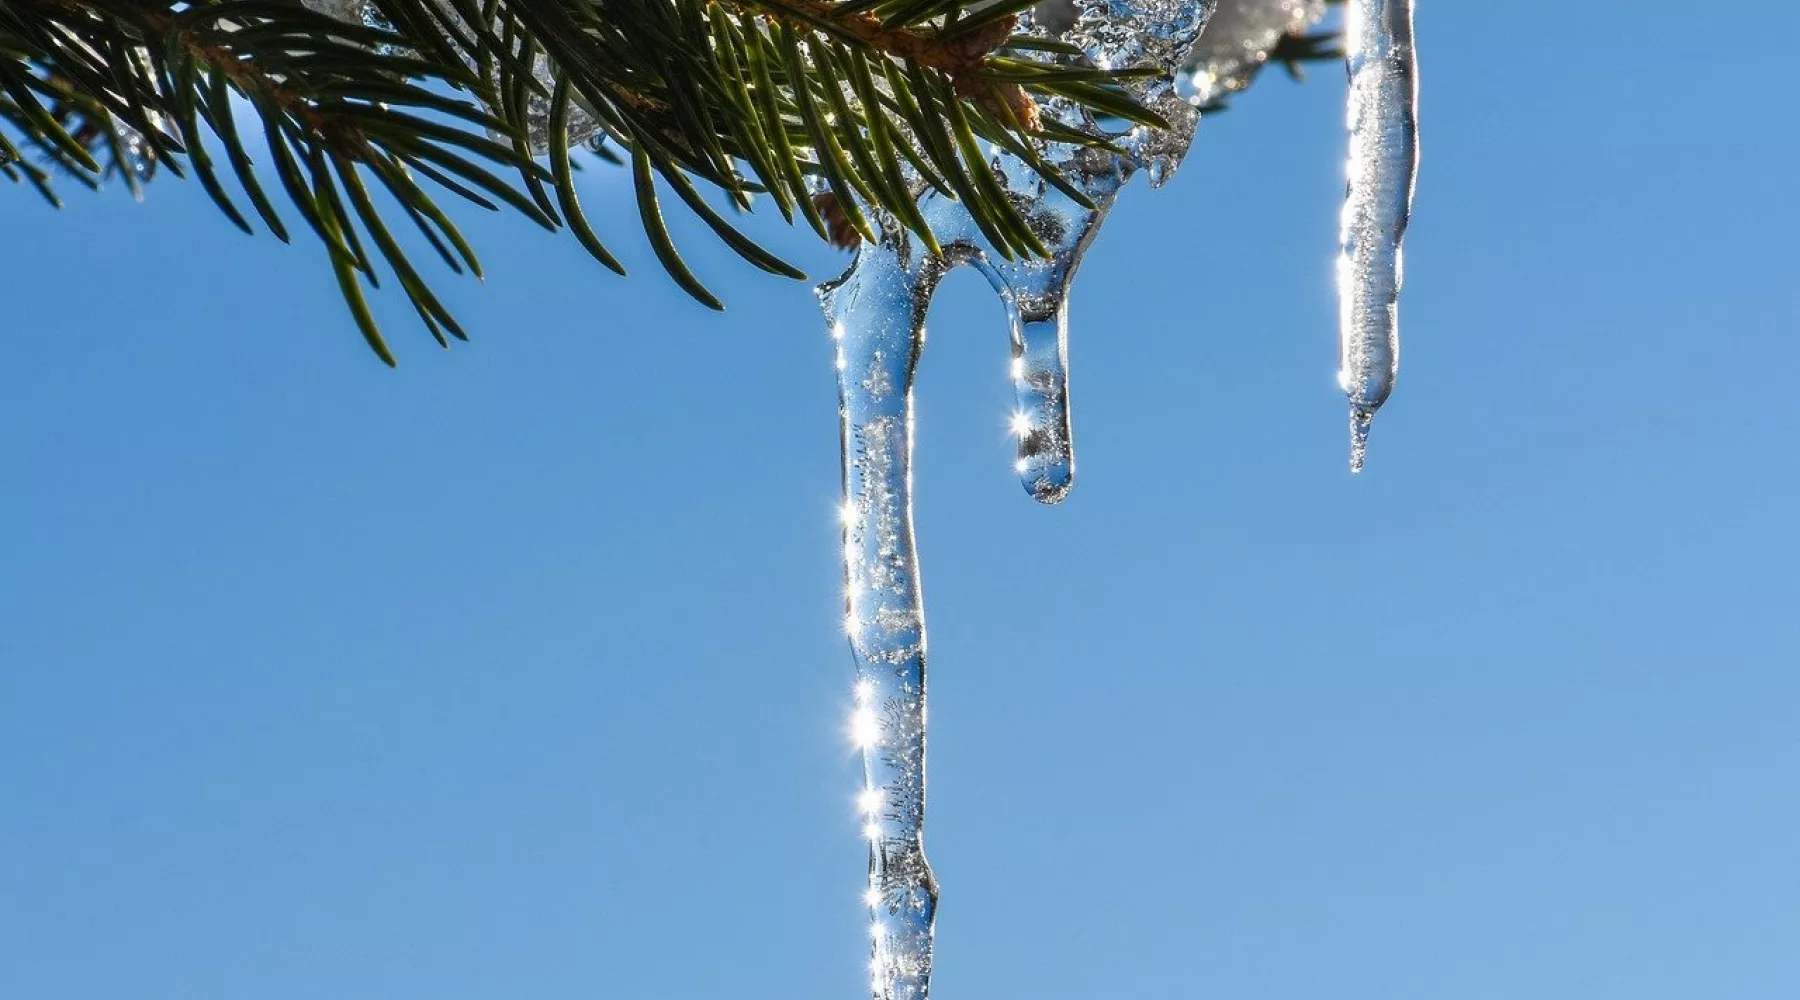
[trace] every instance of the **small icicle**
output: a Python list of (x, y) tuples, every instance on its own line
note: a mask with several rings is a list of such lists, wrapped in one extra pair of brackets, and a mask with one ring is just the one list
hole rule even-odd
[[(1015, 408), (1009, 419), (1010, 431), (1018, 440), (1014, 468), (1027, 492), (1040, 502), (1053, 505), (1065, 499), (1073, 485), (1074, 461), (1069, 403), (1068, 330), (1068, 296), (1076, 267), (1091, 235), (1105, 215), (1105, 208), (1089, 212), (1058, 192), (1051, 190), (1041, 193), (1030, 206), (1027, 217), (1045, 236), (1051, 250), (1050, 258), (1007, 261), (984, 257), (973, 261), (1003, 298), (1007, 308), (1011, 351), (1010, 374), (1015, 393)], [(1107, 208), (1116, 187), (1095, 192)]]
[(1348, 72), (1347, 122), (1349, 133), (1348, 179), (1337, 273), (1340, 305), (1340, 385), (1349, 397), (1352, 415), (1352, 472), (1361, 471), (1371, 419), (1392, 392), (1399, 359), (1398, 300), (1403, 280), (1402, 243), (1410, 213), (1418, 159), (1416, 66), (1411, 0), (1349, 0), (1345, 40)]
[(870, 853), (866, 902), (870, 916), (872, 996), (879, 1000), (927, 1000), (938, 887), (924, 853), (926, 721), (925, 623), (912, 521), (910, 461), (913, 437), (912, 387), (917, 358), (923, 344), (924, 308), (941, 272), (939, 262), (925, 258), (906, 235), (896, 234), (878, 244), (864, 244), (855, 267), (839, 282), (822, 287), (821, 298), (836, 342), (844, 484), (843, 526), (848, 631), (856, 669), (852, 738), (862, 752), (865, 780), (858, 807)]
[(1029, 312), (1013, 309), (1011, 374), (1016, 393), (1016, 409), (1011, 419), (1011, 431), (1019, 439), (1015, 467), (1026, 490), (1041, 503), (1056, 504), (1066, 497), (1073, 483), (1074, 464), (1068, 397), (1067, 314), (1066, 299), (1058, 296), (1045, 315), (1041, 305)]

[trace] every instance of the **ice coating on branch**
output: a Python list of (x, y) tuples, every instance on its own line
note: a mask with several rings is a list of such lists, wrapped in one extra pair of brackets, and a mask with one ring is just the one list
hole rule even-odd
[[(1322, 19), (1327, 7), (1327, 0), (1219, 0), (1198, 39), (1181, 63), (1174, 79), (1180, 95), (1198, 106), (1210, 106), (1248, 86), (1283, 35), (1303, 31)], [(1059, 34), (1074, 24), (1079, 13), (1075, 0), (1046, 0), (1031, 11), (1037, 27)]]
[[(535, 156), (549, 151), (549, 130), (551, 106), (549, 99), (533, 93), (529, 98), (526, 110), (526, 134), (530, 150)], [(571, 146), (579, 145), (602, 132), (599, 122), (583, 105), (582, 98), (572, 93), (567, 123), (568, 137)], [(539, 52), (533, 60), (533, 76), (548, 90), (553, 92), (556, 84), (553, 65), (545, 54)]]
[[(1121, 183), (1137, 169), (1145, 169), (1152, 187), (1161, 187), (1174, 174), (1190, 143), (1199, 118), (1194, 108), (1176, 93), (1171, 77), (1202, 33), (1217, 0), (1074, 0), (1076, 15), (1061, 39), (1082, 48), (1087, 61), (1100, 68), (1115, 69), (1150, 66), (1163, 69), (1165, 76), (1134, 80), (1125, 86), (1143, 105), (1162, 116), (1171, 125), (1167, 130), (1138, 125), (1116, 135), (1112, 141), (1128, 155), (1121, 158), (1101, 151), (1051, 144), (1045, 157), (1066, 171), (1081, 174), (1122, 172)], [(1044, 112), (1069, 126), (1108, 135), (1107, 125), (1064, 99), (1046, 100)], [(1048, 28), (1027, 17), (1021, 21), (1020, 33)]]
[[(1062, 99), (1045, 100), (1041, 113), (1073, 128), (1110, 134), (1126, 155), (1053, 143), (1041, 151), (1092, 204), (1091, 208), (1043, 180), (1010, 154), (992, 151), (996, 178), (1049, 256), (1010, 259), (994, 250), (963, 205), (922, 184), (917, 206), (943, 252), (938, 255), (886, 214), (865, 209), (880, 237), (862, 245), (848, 273), (818, 290), (835, 345), (843, 467), (846, 619), (856, 670), (853, 734), (863, 753), (865, 787), (858, 801), (869, 846), (870, 989), (876, 1000), (927, 1000), (938, 889), (924, 851), (926, 736), (926, 630), (912, 520), (913, 384), (929, 302), (944, 274), (965, 263), (981, 272), (999, 297), (1006, 317), (1015, 407), (1010, 419), (1017, 439), (1016, 472), (1026, 490), (1040, 502), (1055, 503), (1067, 496), (1074, 472), (1068, 403), (1068, 294), (1077, 266), (1122, 187), (1141, 168), (1158, 184), (1174, 172), (1187, 148), (1198, 116), (1165, 79), (1130, 81), (1134, 95), (1169, 119), (1173, 129), (1133, 128), (1109, 132), (1087, 112)], [(1099, 65), (1157, 65), (1172, 73), (1203, 26), (1213, 0), (1080, 0), (1080, 15), (1060, 33)], [(1025, 17), (1020, 33), (1051, 33)]]
[[(372, 0), (300, 0), (305, 7), (347, 22), (388, 30), (392, 30)], [(526, 132), (529, 149), (534, 155), (546, 153), (549, 148), (550, 101), (542, 95), (533, 93), (529, 97), (526, 113)], [(571, 104), (567, 125), (570, 144), (577, 145), (591, 138), (601, 131), (599, 123), (581, 104), (578, 97)], [(553, 66), (547, 56), (540, 51), (533, 60), (533, 76), (550, 92), (555, 86)], [(449, 3), (439, 2), (436, 7), (445, 17), (460, 26), (466, 23)], [(506, 142), (505, 137), (490, 133), (495, 138)], [(497, 77), (490, 82), (498, 83)]]
[(1283, 35), (1303, 31), (1324, 17), (1326, 0), (1219, 0), (1216, 11), (1177, 75), (1177, 84), (1184, 96), (1199, 105), (1211, 105), (1247, 87)]
[[(1209, 17), (1213, 4), (1181, 0), (1075, 0), (1078, 15), (1064, 39), (1082, 48), (1091, 62), (1103, 70), (1155, 65), (1171, 71), (1183, 62)], [(1164, 85), (1158, 82), (1151, 85), (1159, 88)]]
[(374, 12), (374, 5), (366, 0), (302, 0), (302, 5), (317, 12), (351, 23), (360, 24), (365, 23), (365, 18)]
[(1340, 312), (1340, 384), (1350, 399), (1351, 469), (1361, 471), (1372, 418), (1393, 390), (1399, 359), (1398, 300), (1403, 280), (1402, 243), (1410, 213), (1418, 159), (1417, 77), (1411, 0), (1349, 0), (1345, 34), (1348, 74), (1347, 123), (1349, 132), (1348, 179), (1337, 272)]

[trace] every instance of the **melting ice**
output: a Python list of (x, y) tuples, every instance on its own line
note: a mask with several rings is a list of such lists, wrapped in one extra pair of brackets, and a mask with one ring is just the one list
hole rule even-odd
[[(1047, 0), (1021, 19), (1019, 33), (1055, 36), (1079, 46), (1098, 67), (1158, 65), (1177, 79), (1133, 80), (1132, 95), (1173, 124), (1170, 130), (1136, 128), (1112, 140), (1126, 155), (1049, 143), (1041, 153), (1095, 204), (1091, 210), (1047, 184), (1012, 156), (996, 152), (994, 164), (1004, 189), (1050, 253), (1045, 259), (1011, 259), (994, 252), (962, 205), (920, 184), (919, 207), (944, 252), (933, 254), (895, 220), (870, 211), (881, 238), (863, 245), (846, 275), (818, 289), (836, 348), (844, 495), (842, 511), (847, 630), (857, 673), (851, 733), (862, 752), (865, 785), (857, 803), (869, 849), (870, 991), (877, 1000), (928, 1000), (938, 888), (923, 847), (926, 777), (926, 629), (912, 514), (913, 385), (929, 302), (943, 274), (966, 263), (984, 275), (1001, 301), (1008, 326), (1017, 476), (1039, 502), (1056, 503), (1067, 495), (1075, 475), (1069, 411), (1068, 296), (1078, 264), (1123, 186), (1140, 169), (1159, 187), (1183, 160), (1199, 117), (1195, 105), (1211, 105), (1246, 86), (1280, 38), (1319, 21), (1327, 0)], [(1416, 73), (1410, 0), (1347, 0), (1349, 175), (1338, 270), (1341, 340), (1340, 381), (1351, 401), (1352, 467), (1360, 470), (1370, 420), (1392, 389), (1398, 354), (1396, 305), (1401, 283), (1401, 252), (1417, 161)], [(303, 0), (308, 6), (353, 22), (379, 23), (369, 0)], [(1040, 111), (1067, 126), (1098, 133), (1101, 124), (1066, 100), (1050, 99)], [(531, 142), (542, 152), (546, 109), (534, 98)], [(577, 142), (597, 129), (591, 118), (578, 114), (570, 124)], [(551, 67), (541, 59), (536, 71), (548, 82)]]
[[(1050, 254), (1041, 260), (1011, 260), (993, 252), (966, 211), (934, 190), (924, 189), (918, 205), (944, 251), (934, 255), (898, 223), (875, 212), (881, 238), (863, 246), (847, 274), (819, 290), (837, 347), (843, 469), (848, 626), (856, 667), (856, 734), (863, 751), (865, 786), (861, 801), (870, 848), (871, 992), (878, 1000), (925, 1000), (929, 990), (937, 884), (924, 854), (926, 632), (911, 514), (912, 390), (929, 301), (944, 273), (967, 263), (986, 277), (1006, 309), (1015, 397), (1016, 470), (1026, 490), (1042, 503), (1060, 502), (1072, 485), (1074, 465), (1068, 404), (1068, 295), (1078, 264), (1123, 185), (1140, 169), (1159, 187), (1182, 161), (1197, 123), (1196, 104), (1211, 104), (1246, 85), (1284, 34), (1305, 29), (1323, 16), (1324, 0), (1047, 0), (1021, 21), (1020, 33), (1053, 35), (1075, 43), (1097, 67), (1156, 64), (1183, 77), (1181, 94), (1165, 79), (1132, 83), (1134, 96), (1172, 122), (1169, 130), (1137, 128), (1113, 140), (1125, 155), (1051, 144), (1044, 154), (1096, 207), (1086, 208), (1040, 180), (1010, 155), (995, 155), (1000, 181)], [(1400, 285), (1400, 247), (1410, 203), (1417, 148), (1410, 3), (1350, 0), (1350, 180), (1339, 274), (1343, 305), (1341, 381), (1351, 397), (1355, 439), (1352, 467), (1360, 468), (1368, 422), (1391, 388), (1397, 354), (1394, 308)], [(1095, 131), (1100, 125), (1082, 109), (1051, 99), (1041, 110), (1070, 127)]]
[[(1089, 208), (1041, 180), (1018, 159), (997, 152), (994, 162), (999, 179), (1038, 239), (1052, 252), (1043, 259), (1010, 259), (992, 250), (963, 206), (927, 188), (918, 206), (944, 252), (936, 255), (894, 220), (872, 212), (881, 238), (863, 245), (847, 274), (819, 289), (836, 347), (843, 463), (847, 627), (856, 668), (854, 735), (863, 752), (865, 786), (859, 801), (869, 845), (870, 989), (876, 1000), (925, 1000), (929, 992), (937, 885), (924, 852), (926, 736), (926, 631), (911, 511), (912, 387), (930, 299), (945, 273), (966, 263), (984, 275), (1002, 302), (1009, 333), (1009, 373), (1015, 392), (1016, 473), (1027, 492), (1042, 503), (1056, 503), (1067, 495), (1075, 474), (1068, 403), (1068, 294), (1080, 260), (1123, 185), (1141, 168), (1155, 185), (1167, 181), (1186, 152), (1198, 115), (1165, 78), (1132, 83), (1133, 95), (1174, 124), (1168, 132), (1137, 127), (1113, 140), (1127, 155), (1051, 143), (1043, 153), (1096, 207)], [(1074, 15), (1043, 26), (1025, 17), (1020, 32), (1054, 34), (1081, 47), (1095, 66), (1158, 65), (1170, 73), (1181, 63), (1212, 10), (1213, 0), (1079, 0)], [(1039, 110), (1074, 128), (1097, 132), (1099, 126), (1084, 109), (1053, 99)]]

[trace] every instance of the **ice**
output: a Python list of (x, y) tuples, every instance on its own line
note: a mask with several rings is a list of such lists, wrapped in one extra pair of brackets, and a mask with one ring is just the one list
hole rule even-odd
[[(1074, 468), (1068, 404), (1068, 296), (1078, 265), (1122, 187), (1140, 169), (1157, 185), (1167, 180), (1183, 158), (1199, 116), (1166, 78), (1132, 81), (1133, 94), (1173, 123), (1169, 131), (1140, 127), (1109, 131), (1087, 111), (1056, 98), (1043, 103), (1041, 113), (1071, 127), (1111, 136), (1126, 155), (1051, 143), (1041, 152), (1093, 206), (1044, 181), (1012, 155), (996, 152), (992, 163), (1006, 194), (1050, 254), (1041, 258), (1010, 258), (994, 249), (961, 204), (925, 187), (917, 205), (943, 252), (935, 254), (914, 234), (883, 213), (864, 210), (878, 228), (878, 240), (863, 243), (848, 273), (818, 289), (835, 345), (843, 467), (846, 619), (856, 674), (852, 736), (862, 749), (865, 787), (858, 801), (869, 846), (870, 988), (876, 1000), (927, 1000), (938, 889), (924, 849), (926, 741), (926, 628), (912, 518), (913, 387), (930, 300), (945, 273), (966, 264), (983, 274), (1001, 301), (1008, 324), (1015, 406), (1011, 420), (1017, 440), (1016, 472), (1028, 493), (1044, 504), (1062, 501), (1072, 485)], [(1213, 0), (1080, 0), (1078, 15), (1061, 26), (1060, 36), (1079, 45), (1095, 65), (1159, 65), (1172, 72), (1204, 25)], [(1027, 18), (1020, 32), (1047, 31)]]
[(846, 626), (856, 667), (855, 705), (850, 734), (863, 753), (865, 790), (858, 802), (870, 851), (868, 891), (872, 941), (872, 994), (885, 1000), (925, 1000), (929, 985), (937, 886), (924, 854), (925, 730), (925, 632), (911, 511), (912, 384), (923, 336), (923, 306), (910, 294), (917, 281), (935, 283), (940, 266), (902, 238), (865, 249), (884, 260), (884, 267), (865, 267), (834, 288), (824, 299), (837, 346), (844, 483), (843, 537), (846, 578)]
[(366, 0), (302, 0), (303, 6), (343, 21), (359, 24), (365, 23), (365, 18), (371, 15), (375, 10), (374, 4)]
[[(1037, 150), (1083, 197), (1048, 184), (1014, 155), (992, 150), (995, 174), (1007, 198), (1048, 253), (1040, 258), (1013, 257), (994, 248), (964, 206), (906, 172), (939, 252), (887, 214), (863, 207), (878, 236), (864, 242), (848, 272), (818, 289), (834, 344), (842, 454), (845, 626), (855, 666), (850, 737), (862, 753), (863, 787), (855, 806), (868, 846), (869, 989), (875, 1000), (929, 1000), (939, 889), (925, 850), (927, 751), (927, 629), (913, 519), (914, 384), (930, 301), (944, 274), (966, 264), (984, 275), (1007, 318), (1016, 475), (1030, 496), (1046, 505), (1061, 502), (1072, 488), (1075, 467), (1069, 404), (1069, 294), (1081, 261), (1124, 186), (1141, 170), (1154, 188), (1168, 181), (1187, 153), (1201, 111), (1248, 84), (1283, 35), (1304, 30), (1322, 17), (1327, 0), (1049, 0), (1021, 18), (1020, 34), (1048, 34), (1078, 46), (1086, 63), (1100, 67), (1159, 66), (1166, 75), (1128, 81), (1131, 95), (1169, 121), (1169, 129), (1130, 126), (1054, 97), (1041, 100), (1043, 118), (1111, 141), (1120, 152), (1045, 142)], [(1352, 468), (1361, 468), (1370, 420), (1391, 390), (1397, 363), (1396, 303), (1401, 284), (1401, 249), (1416, 168), (1416, 84), (1409, 3), (1404, 0), (1348, 0), (1349, 178), (1338, 273), (1341, 296), (1341, 382), (1351, 401)], [(374, 17), (368, 0), (304, 0), (309, 6), (358, 23)], [(542, 152), (547, 109), (538, 102), (530, 111), (533, 149)], [(534, 69), (547, 82), (551, 68), (541, 58)], [(585, 115), (574, 142), (593, 132)]]
[(1015, 470), (1031, 496), (1043, 503), (1060, 503), (1072, 485), (1074, 469), (1068, 401), (1068, 303), (1065, 289), (1059, 294), (1052, 290), (1007, 299), (1012, 355), (1011, 372), (1017, 406), (1008, 423), (1018, 442)]
[[(1198, 105), (1211, 106), (1248, 86), (1284, 34), (1301, 32), (1318, 22), (1327, 10), (1327, 0), (1219, 0), (1198, 39), (1181, 62), (1175, 78), (1180, 95)], [(1079, 14), (1075, 0), (1046, 0), (1032, 10), (1037, 26), (1057, 34), (1073, 25)]]
[(1402, 243), (1410, 213), (1419, 153), (1417, 103), (1418, 89), (1411, 0), (1349, 0), (1346, 24), (1346, 45), (1349, 86), (1347, 104), (1349, 139), (1347, 195), (1342, 217), (1341, 251), (1337, 263), (1341, 336), (1339, 383), (1350, 399), (1351, 469), (1361, 472), (1371, 421), (1392, 392), (1399, 361), (1398, 300), (1403, 280)]
[(1184, 96), (1201, 105), (1212, 105), (1247, 87), (1283, 35), (1303, 31), (1323, 18), (1327, 0), (1221, 0), (1201, 37), (1185, 61), (1177, 80)]

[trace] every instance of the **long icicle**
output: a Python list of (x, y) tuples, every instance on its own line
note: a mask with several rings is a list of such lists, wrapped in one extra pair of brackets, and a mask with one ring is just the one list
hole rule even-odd
[(926, 632), (912, 520), (913, 377), (924, 336), (924, 308), (942, 270), (908, 236), (862, 247), (858, 264), (839, 282), (822, 287), (821, 297), (836, 345), (844, 487), (843, 523), (847, 624), (856, 672), (852, 737), (862, 751), (865, 781), (859, 804), (870, 853), (866, 901), (871, 919), (871, 994), (878, 1000), (925, 1000), (929, 991), (937, 886), (924, 852), (926, 721)]
[[(1166, 132), (1140, 127), (1114, 139), (1122, 154), (1051, 143), (1045, 151), (1085, 198), (1076, 198), (1044, 181), (1009, 154), (995, 155), (996, 176), (1049, 254), (1041, 259), (1014, 259), (993, 252), (965, 207), (926, 188), (917, 206), (944, 251), (934, 255), (891, 217), (871, 211), (881, 238), (863, 244), (848, 272), (818, 290), (836, 347), (843, 474), (843, 549), (846, 577), (846, 621), (856, 672), (852, 736), (862, 752), (865, 782), (858, 803), (870, 852), (866, 892), (871, 946), (870, 991), (875, 1000), (928, 1000), (938, 888), (923, 847), (926, 777), (926, 629), (912, 519), (913, 380), (923, 344), (925, 310), (943, 274), (959, 265), (973, 265), (987, 277), (1007, 309), (1015, 396), (1016, 471), (1028, 492), (1041, 502), (1056, 503), (1068, 493), (1074, 473), (1068, 402), (1067, 296), (1080, 260), (1125, 182), (1141, 168), (1158, 187), (1170, 177), (1188, 148), (1198, 115), (1164, 80), (1131, 83), (1132, 92), (1173, 124)], [(1080, 0), (1075, 18), (1057, 33), (1081, 46), (1094, 65), (1178, 65), (1206, 23), (1216, 0)], [(1087, 113), (1067, 100), (1051, 99), (1041, 110), (1071, 129), (1092, 128)]]
[(1398, 301), (1403, 279), (1402, 243), (1410, 214), (1418, 160), (1417, 78), (1411, 0), (1349, 0), (1346, 27), (1348, 81), (1347, 120), (1349, 135), (1348, 178), (1337, 272), (1340, 306), (1340, 384), (1350, 400), (1351, 471), (1362, 470), (1371, 421), (1393, 389), (1399, 361)]

